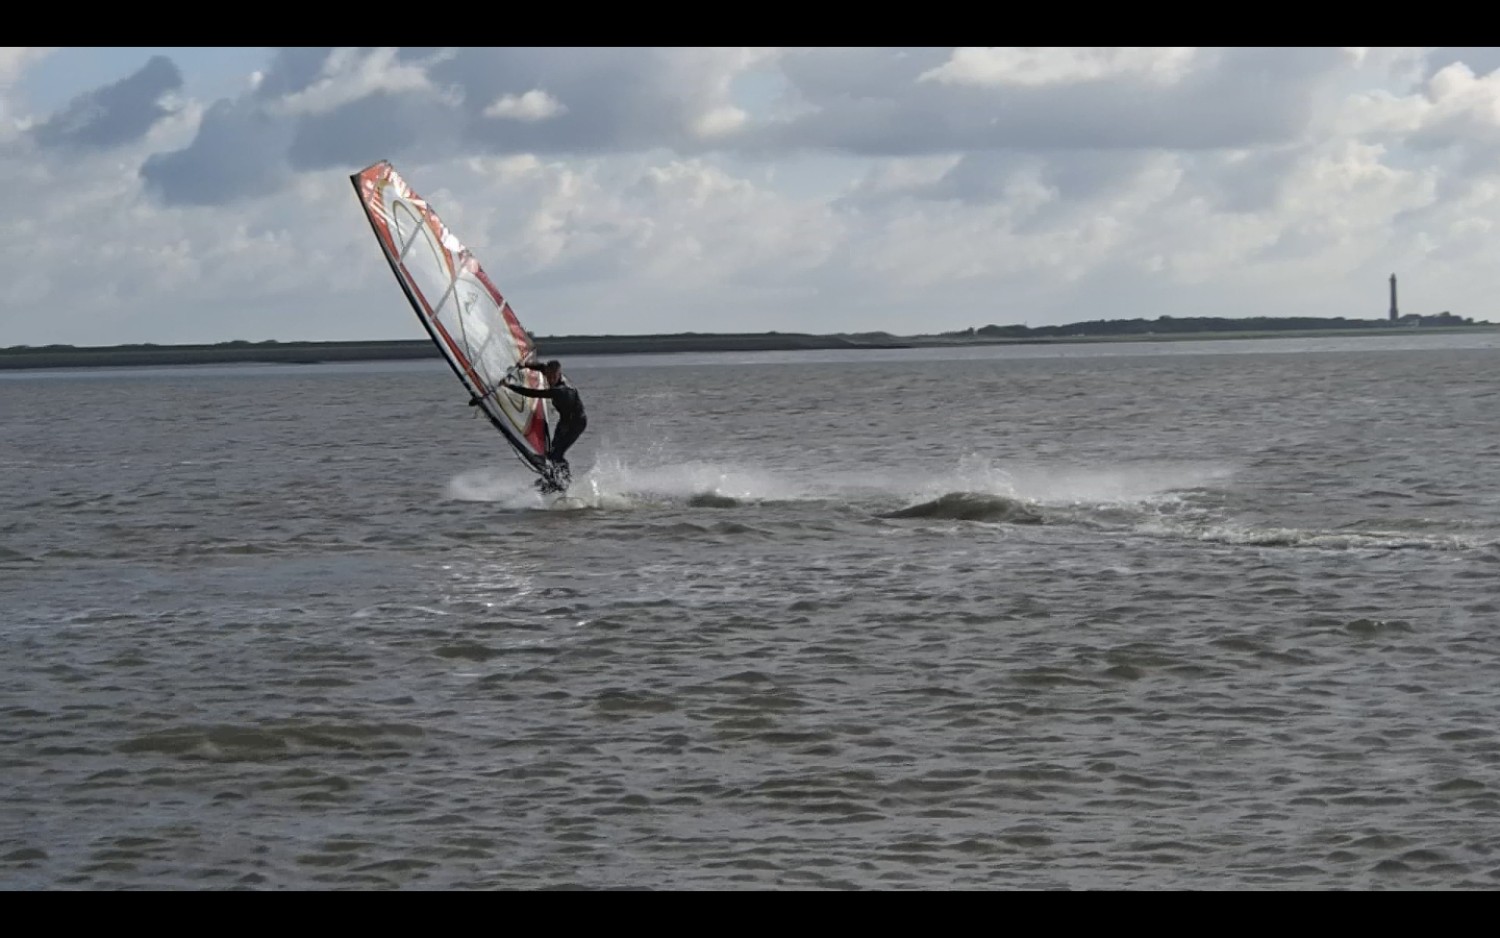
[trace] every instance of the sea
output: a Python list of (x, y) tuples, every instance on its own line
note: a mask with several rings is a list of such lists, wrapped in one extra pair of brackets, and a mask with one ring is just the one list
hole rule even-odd
[(568, 500), (548, 501), (442, 360), (0, 372), (0, 888), (8, 890), (1150, 891), (1490, 890), (1500, 886), (1500, 333), (573, 357), (562, 362), (589, 411)]

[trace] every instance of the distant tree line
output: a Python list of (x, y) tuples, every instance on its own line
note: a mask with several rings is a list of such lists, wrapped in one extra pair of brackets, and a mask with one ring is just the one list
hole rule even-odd
[[(1164, 335), (1171, 334), (1254, 333), (1302, 330), (1376, 330), (1412, 327), (1493, 326), (1445, 312), (1429, 316), (1408, 314), (1396, 320), (1307, 317), (1265, 317), (1233, 318), (1160, 316), (1155, 319), (1094, 320), (1056, 326), (992, 325), (943, 333), (900, 336), (885, 332), (845, 333), (819, 335), (804, 333), (682, 333), (643, 335), (533, 336), (534, 343), (545, 353), (578, 354), (626, 352), (841, 348), (897, 348), (955, 341)], [(79, 347), (63, 344), (40, 346), (19, 345), (0, 348), (0, 366), (25, 359), (70, 364), (89, 360), (109, 364), (192, 361), (303, 361), (430, 357), (440, 353), (426, 337), (414, 339), (323, 341), (234, 340), (216, 343), (169, 345), (146, 343)]]
[(1139, 318), (1126, 320), (1094, 320), (1055, 326), (989, 325), (944, 335), (1003, 338), (1178, 334), (1213, 332), (1249, 332), (1294, 330), (1367, 329), (1389, 327), (1475, 325), (1473, 318), (1455, 316), (1446, 311), (1430, 316), (1408, 314), (1394, 321), (1387, 319), (1347, 319), (1343, 317), (1262, 317), (1234, 318), (1161, 316), (1153, 320)]

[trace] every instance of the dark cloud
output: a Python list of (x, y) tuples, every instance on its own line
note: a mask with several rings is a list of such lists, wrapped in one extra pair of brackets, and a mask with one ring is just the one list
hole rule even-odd
[[(1044, 154), (976, 153), (965, 156), (938, 185), (951, 185), (954, 198), (969, 203), (986, 201), (988, 197), (1007, 198), (1006, 187), (1028, 179), (1050, 191), (1051, 198), (1014, 222), (1013, 230), (1019, 234), (1034, 234), (1082, 224), (1095, 217), (1102, 202), (1130, 191), (1155, 158), (1155, 152), (1114, 150), (1065, 150)], [(992, 168), (1015, 165), (1010, 174), (991, 173)]]
[(181, 150), (153, 155), (144, 162), (140, 173), (149, 190), (157, 194), (167, 204), (214, 205), (274, 193), (290, 178), (285, 159), (291, 136), (290, 125), (265, 112), (261, 106), (246, 98), (235, 102), (219, 101), (205, 113), (197, 135), (189, 146)]
[[(691, 121), (702, 114), (710, 95), (702, 68), (680, 50), (609, 49), (597, 48), (565, 49), (465, 49), (429, 68), (430, 78), (441, 88), (452, 86), (462, 90), (466, 123), (465, 142), (491, 152), (591, 152), (664, 146), (695, 149), (690, 133)], [(484, 110), (505, 95), (520, 96), (534, 90), (545, 92), (567, 110), (544, 120), (530, 121), (485, 116)]]
[(1035, 156), (1014, 151), (1000, 151), (966, 154), (938, 180), (915, 190), (913, 194), (923, 198), (978, 203), (1000, 201), (1006, 197), (1006, 191), (1023, 173), (1040, 171), (1042, 161)]
[(1128, 188), (1151, 161), (1151, 153), (1111, 150), (1087, 150), (1029, 153), (1014, 149), (968, 152), (938, 179), (899, 190), (901, 195), (930, 200), (954, 200), (971, 204), (1002, 201), (1008, 198), (1013, 186), (1025, 179), (1032, 179), (1052, 191), (1060, 202), (1085, 203)]
[(314, 83), (321, 75), (324, 67), (333, 50), (329, 48), (280, 48), (274, 55), (271, 63), (264, 72), (261, 80), (253, 93), (256, 98), (263, 100), (272, 100), (303, 91)]
[[(436, 92), (376, 90), (319, 114), (277, 119), (259, 108), (309, 88), (323, 76), (331, 54), (329, 49), (285, 49), (278, 52), (256, 90), (237, 101), (215, 104), (198, 138), (185, 150), (153, 157), (143, 172), (155, 190), (170, 200), (210, 203), (260, 192), (286, 165), (301, 170), (366, 166), (373, 159), (480, 152), (581, 153), (667, 147), (692, 148), (690, 125), (702, 113), (712, 93), (711, 59), (686, 50), (599, 49), (524, 48), (404, 49), (396, 57), (404, 64), (422, 66)], [(486, 116), (485, 110), (507, 94), (518, 98), (534, 90), (547, 93), (562, 106), (554, 117), (533, 121)]]
[(1115, 150), (1072, 150), (1049, 155), (1041, 173), (1041, 182), (1059, 193), (1060, 198), (1069, 201), (1090, 201), (1123, 191), (1128, 188), (1150, 164), (1153, 154), (1148, 152), (1123, 152)]
[(44, 147), (81, 149), (114, 147), (135, 141), (145, 136), (157, 121), (172, 114), (174, 110), (161, 103), (164, 96), (182, 87), (182, 76), (176, 65), (165, 56), (154, 56), (137, 72), (115, 83), (101, 87), (75, 98), (66, 108), (35, 128), (33, 133), (37, 143)]
[(1319, 220), (1315, 219), (1311, 222), (1295, 222), (1279, 228), (1269, 242), (1253, 250), (1251, 255), (1254, 260), (1276, 262), (1293, 261), (1317, 256), (1328, 248), (1329, 234), (1318, 225)]
[(397, 61), (402, 64), (416, 64), (435, 59), (446, 55), (445, 47), (403, 47), (395, 49), (395, 56)]
[(893, 49), (889, 48), (837, 48), (790, 52), (779, 60), (780, 69), (798, 96), (810, 103), (824, 105), (840, 101), (855, 102), (863, 100), (898, 98), (908, 93), (920, 75), (943, 65), (951, 56), (951, 50), (946, 48)]
[[(1125, 152), (1249, 147), (1295, 142), (1309, 125), (1316, 95), (1347, 57), (1336, 48), (1222, 49), (1201, 55), (1194, 72), (1177, 84), (1163, 86), (1127, 76), (1036, 86), (970, 86), (918, 80), (951, 57), (947, 49), (845, 49), (792, 51), (766, 67), (781, 68), (789, 99), (805, 110), (798, 118), (746, 127), (707, 144), (695, 134), (695, 122), (717, 105), (726, 76), (723, 60), (697, 49), (569, 48), (402, 49), (397, 60), (425, 71), (431, 89), (395, 91), (378, 88), (320, 114), (291, 117), (274, 133), (252, 107), (216, 107), (202, 134), (217, 136), (151, 162), (146, 174), (160, 192), (211, 203), (219, 179), (224, 199), (255, 192), (284, 165), (300, 170), (356, 168), (375, 159), (467, 153), (585, 154), (666, 148), (688, 156), (716, 148), (754, 157), (800, 149), (869, 156), (971, 155), (928, 198), (992, 199), (1004, 186), (979, 153), (1074, 154), (1048, 163), (1048, 181), (1066, 199), (1083, 198), (1137, 164)], [(241, 102), (271, 104), (310, 87), (326, 72), (328, 49), (289, 49), (278, 52), (260, 84)], [(540, 91), (559, 107), (537, 121), (485, 114), (500, 98), (521, 96)], [(256, 168), (245, 173), (225, 169), (237, 161), (238, 133)]]
[(813, 59), (793, 56), (782, 65), (799, 98), (813, 109), (784, 123), (747, 132), (747, 142), (774, 148), (807, 147), (874, 156), (998, 149), (1123, 149), (1243, 147), (1294, 140), (1309, 126), (1314, 91), (1343, 64), (1343, 53), (1335, 49), (1224, 49), (1208, 56), (1186, 80), (1164, 87), (1130, 75), (1043, 85), (976, 86), (917, 80), (936, 63), (932, 54), (858, 51)]
[(851, 195), (835, 201), (836, 208), (856, 211), (868, 207), (878, 207), (903, 199), (954, 201), (966, 204), (1003, 203), (1013, 198), (1018, 186), (1039, 185), (1050, 191), (1046, 203), (1034, 207), (1025, 220), (1016, 223), (1017, 232), (1034, 232), (1078, 223), (1102, 200), (1129, 191), (1156, 157), (1155, 152), (1110, 150), (1059, 151), (1040, 153), (1010, 150), (968, 152), (936, 180), (891, 188), (872, 181)]
[(1037, 181), (1055, 194), (1055, 199), (1041, 206), (1014, 227), (1018, 234), (1032, 234), (1085, 223), (1097, 215), (1101, 202), (1129, 192), (1158, 155), (1155, 151), (1135, 150), (1065, 150), (1048, 154), (1040, 162)]
[(328, 112), (299, 118), (295, 123), (287, 156), (290, 166), (297, 170), (319, 170), (337, 166), (358, 168), (380, 159), (439, 156), (450, 150), (459, 119), (452, 109), (424, 93), (379, 91)]
[(1425, 59), (1425, 77), (1429, 78), (1444, 68), (1455, 63), (1464, 63), (1476, 76), (1484, 76), (1500, 68), (1500, 47), (1440, 47), (1429, 52)]
[(1236, 213), (1254, 213), (1269, 210), (1276, 205), (1290, 175), (1307, 155), (1307, 149), (1300, 147), (1283, 147), (1248, 152), (1235, 159), (1210, 155), (1198, 155), (1189, 164), (1188, 185), (1201, 188), (1218, 210)]

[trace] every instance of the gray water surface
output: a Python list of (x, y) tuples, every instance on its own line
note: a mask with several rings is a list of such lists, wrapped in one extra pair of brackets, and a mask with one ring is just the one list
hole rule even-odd
[(586, 399), (591, 426), (572, 453), (577, 501), (550, 507), (441, 362), (81, 370), (0, 374), (0, 888), (17, 889), (1036, 889), (1491, 889), (1500, 879), (1500, 338), (1417, 335), (899, 351), (583, 357), (563, 362)]

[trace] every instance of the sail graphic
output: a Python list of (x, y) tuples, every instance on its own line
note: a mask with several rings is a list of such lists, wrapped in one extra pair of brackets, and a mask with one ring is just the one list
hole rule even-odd
[(470, 252), (387, 161), (379, 161), (350, 177), (375, 235), (414, 312), (477, 405), (534, 471), (545, 473), (549, 436), (544, 399), (523, 397), (499, 386), (504, 379), (531, 387), (542, 387), (543, 380), (538, 373), (516, 367), (534, 354), (533, 343), (511, 307)]

